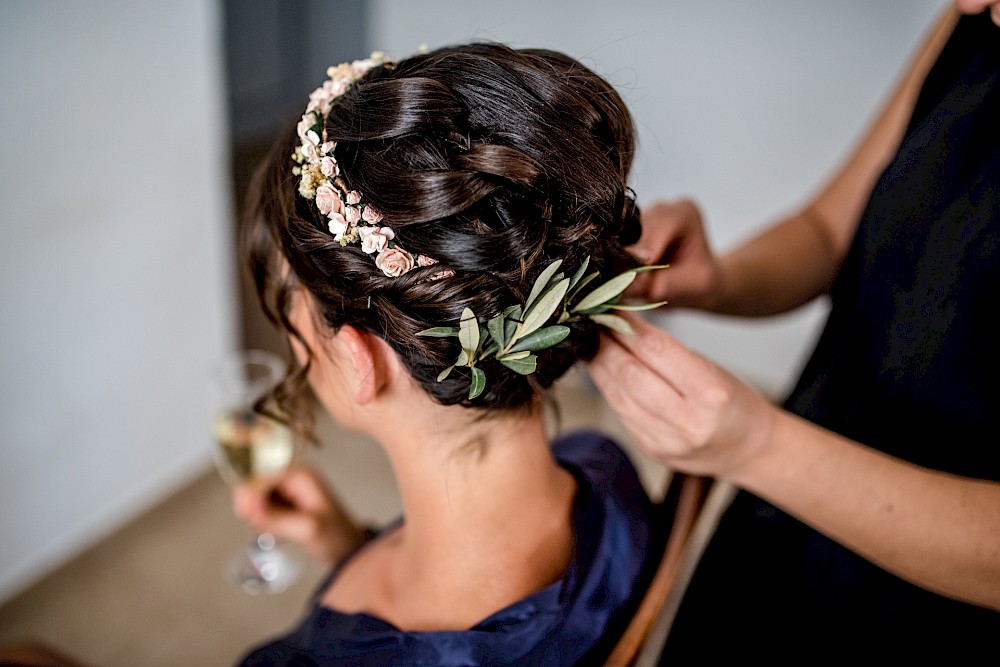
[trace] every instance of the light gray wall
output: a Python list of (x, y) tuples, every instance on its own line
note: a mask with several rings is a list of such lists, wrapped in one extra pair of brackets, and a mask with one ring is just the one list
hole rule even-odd
[[(947, 4), (944, 0), (661, 0), (610, 2), (603, 0), (507, 0), (500, 2), (457, 0), (374, 0), (370, 9), (370, 45), (400, 58), (424, 43), (431, 47), (482, 39), (561, 50), (583, 61), (616, 85), (633, 112), (639, 131), (639, 150), (633, 183), (640, 205), (662, 197), (692, 196), (701, 202), (715, 246), (723, 249), (806, 200), (845, 156), (886, 95), (927, 28)], [(781, 394), (789, 388), (826, 314), (826, 303), (817, 303), (789, 315), (751, 323), (688, 313), (675, 313), (657, 320), (687, 343), (722, 363), (771, 394)]]
[(233, 343), (233, 289), (230, 278), (230, 185), (227, 175), (219, 8), (210, 0), (146, 3), (106, 0), (102, 2), (2, 2), (0, 10), (0, 306), (0, 601), (208, 466), (210, 446), (206, 385), (210, 364)]

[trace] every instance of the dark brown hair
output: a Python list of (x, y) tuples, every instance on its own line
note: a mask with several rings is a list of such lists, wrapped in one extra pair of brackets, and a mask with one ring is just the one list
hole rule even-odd
[[(485, 392), (469, 402), (469, 370), (458, 366), (442, 383), (435, 377), (459, 355), (457, 339), (418, 337), (417, 332), (435, 326), (457, 326), (462, 309), (469, 306), (483, 322), (507, 306), (523, 303), (536, 277), (552, 261), (562, 258), (565, 271), (572, 272), (588, 257), (605, 279), (637, 264), (623, 246), (638, 239), (638, 214), (627, 180), (634, 152), (632, 119), (618, 94), (606, 81), (575, 60), (557, 52), (531, 49), (516, 50), (494, 42), (438, 49), (371, 70), (338, 101), (324, 123), (329, 140), (337, 141), (335, 155), (347, 184), (381, 212), (402, 248), (437, 259), (439, 264), (388, 278), (358, 246), (342, 246), (334, 240), (314, 202), (298, 195), (291, 154), (299, 141), (292, 122), (254, 178), (244, 239), (250, 269), (265, 311), (277, 325), (297, 336), (288, 319), (291, 291), (300, 286), (312, 293), (320, 321), (333, 330), (346, 323), (384, 338), (422, 388), (439, 402), (493, 410), (533, 408), (537, 397), (578, 360), (592, 357), (599, 343), (596, 325), (588, 320), (572, 323), (570, 337), (539, 354), (536, 373), (522, 377), (491, 359), (478, 362), (487, 377)], [(278, 398), (288, 402), (305, 369), (287, 381)], [(431, 281), (430, 277), (444, 268), (455, 274)]]

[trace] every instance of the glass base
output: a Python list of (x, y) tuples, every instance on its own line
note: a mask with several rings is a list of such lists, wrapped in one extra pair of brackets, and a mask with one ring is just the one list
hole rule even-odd
[(235, 585), (250, 595), (273, 594), (282, 592), (298, 580), (302, 568), (301, 558), (290, 550), (277, 545), (274, 537), (265, 533), (257, 536), (244, 550), (234, 555), (227, 567), (227, 578)]

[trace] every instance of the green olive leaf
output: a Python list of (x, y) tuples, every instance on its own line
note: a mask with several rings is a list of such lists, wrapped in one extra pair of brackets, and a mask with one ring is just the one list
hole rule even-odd
[(568, 293), (572, 293), (572, 292), (576, 286), (584, 276), (589, 265), (590, 260), (590, 256), (587, 256), (581, 265), (574, 274), (571, 279)]
[(524, 305), (524, 312), (528, 312), (534, 302), (546, 289), (549, 285), (549, 283), (562, 263), (562, 260), (556, 260), (542, 271), (536, 280)]
[(588, 284), (599, 276), (599, 272), (594, 272), (581, 279), (568, 295), (567, 302), (572, 301), (579, 292)]
[(445, 327), (434, 327), (417, 332), (417, 336), (438, 337), (446, 337), (457, 336), (459, 331), (459, 327)]
[(506, 345), (505, 330), (504, 324), (505, 318), (503, 313), (500, 313), (489, 320), (487, 326), (490, 336), (497, 344), (501, 350)]
[(499, 362), (508, 361), (522, 359), (532, 354), (529, 351), (526, 350), (522, 351), (514, 352), (498, 357)]
[(641, 304), (609, 304), (607, 308), (622, 311), (640, 311), (651, 310), (659, 307), (665, 305), (668, 301), (658, 301), (660, 302)]
[(529, 354), (526, 358), (500, 360), (502, 365), (522, 375), (528, 375), (533, 373), (536, 368), (537, 357)]
[(516, 338), (519, 339), (543, 326), (562, 303), (569, 285), (569, 279), (563, 279), (542, 295), (531, 309), (527, 311), (523, 322), (516, 332)]
[(506, 308), (502, 311), (502, 313), (506, 319), (513, 319), (519, 322), (521, 318), (522, 308), (520, 305), (514, 305)]
[(608, 301), (620, 295), (636, 278), (636, 272), (632, 271), (628, 271), (617, 276), (609, 280), (591, 292), (586, 296), (572, 308), (572, 312), (579, 312), (588, 310), (604, 304)]
[(590, 317), (593, 321), (610, 329), (629, 336), (634, 335), (634, 332), (630, 324), (624, 319), (616, 315), (604, 314), (597, 314)]
[(471, 367), (472, 376), (470, 386), (468, 398), (470, 400), (474, 399), (480, 395), (484, 389), (486, 381), (484, 372), (480, 369), (476, 367)]
[(437, 377), (437, 382), (440, 382), (446, 379), (455, 367), (454, 363), (443, 370)]
[(569, 335), (570, 331), (569, 327), (558, 325), (553, 325), (538, 330), (519, 339), (510, 349), (511, 352), (526, 351), (537, 351), (551, 347), (557, 344), (563, 340)]
[(469, 308), (465, 308), (461, 316), (458, 336), (462, 348), (470, 359), (474, 358), (480, 342), (480, 331), (479, 326), (473, 311)]
[(520, 304), (506, 308), (503, 312), (505, 318), (504, 323), (504, 345), (501, 349), (509, 344), (513, 335), (521, 321), (522, 310)]
[(626, 271), (626, 273), (640, 273), (650, 271), (658, 270), (667, 268), (671, 265), (667, 264), (661, 265), (646, 265), (638, 267), (633, 268)]

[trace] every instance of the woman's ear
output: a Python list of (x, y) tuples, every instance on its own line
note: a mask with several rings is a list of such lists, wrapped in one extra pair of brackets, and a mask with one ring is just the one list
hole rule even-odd
[(349, 325), (343, 325), (338, 330), (337, 334), (346, 348), (352, 363), (355, 377), (354, 398), (358, 405), (365, 405), (375, 398), (391, 378), (394, 367), (393, 360), (387, 358), (391, 351), (384, 341), (369, 333), (357, 329)]

